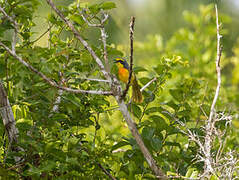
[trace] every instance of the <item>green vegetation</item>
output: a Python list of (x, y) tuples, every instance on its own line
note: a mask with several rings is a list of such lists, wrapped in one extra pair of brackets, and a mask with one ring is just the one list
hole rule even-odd
[[(118, 104), (113, 96), (84, 93), (74, 93), (56, 88), (51, 85), (38, 74), (25, 66), (0, 44), (0, 80), (4, 85), (14, 116), (19, 133), (18, 141), (14, 146), (20, 147), (20, 151), (8, 150), (11, 143), (7, 137), (5, 127), (1, 119), (0, 134), (4, 136), (0, 140), (0, 178), (5, 179), (13, 178), (20, 179), (111, 179), (107, 172), (117, 179), (155, 179), (155, 174), (147, 163), (119, 108)], [(205, 172), (205, 166), (204, 155), (198, 142), (204, 143), (206, 134), (205, 127), (209, 115), (217, 84), (217, 77), (215, 63), (217, 56), (217, 34), (215, 8), (213, 4), (198, 6), (198, 12), (184, 11), (183, 16), (185, 25), (169, 35), (166, 42), (162, 35), (158, 32), (134, 40), (134, 71), (142, 87), (155, 78), (157, 79), (143, 90), (144, 102), (139, 104), (131, 103), (128, 109), (147, 148), (161, 170), (168, 176), (172, 176), (176, 179), (191, 178), (200, 178)], [(0, 12), (0, 41), (11, 49), (14, 41), (14, 30), (17, 31), (16, 55), (60, 86), (74, 89), (111, 91), (109, 82), (94, 81), (90, 79), (106, 79), (93, 56), (80, 42), (72, 31), (62, 19), (52, 10), (42, 24), (47, 24), (42, 31), (44, 37), (36, 36), (33, 29), (41, 24), (35, 20), (38, 6), (42, 6), (38, 0), (24, 0), (6, 1), (2, 0), (0, 4), (4, 11), (17, 22), (18, 27)], [(223, 49), (221, 58), (222, 82), (219, 96), (215, 108), (213, 132), (210, 152), (213, 164), (213, 171), (208, 174), (209, 179), (230, 179), (238, 176), (239, 130), (238, 116), (239, 102), (239, 39), (232, 43), (223, 39), (222, 43)], [(100, 28), (89, 26), (83, 17), (92, 23), (100, 23), (103, 13), (115, 12), (118, 7), (113, 1), (104, 1), (79, 3), (75, 1), (68, 5), (57, 6), (66, 18), (70, 20), (83, 38), (102, 61), (104, 63), (104, 49), (101, 39)], [(119, 29), (114, 15), (104, 23), (108, 37), (107, 48), (109, 63), (104, 65), (110, 67), (112, 76), (117, 76), (117, 69), (113, 62), (114, 57), (124, 57), (129, 54), (129, 46), (125, 43), (119, 42), (117, 35)], [(227, 28), (231, 23), (231, 17), (221, 13), (219, 8), (220, 35), (227, 38), (230, 33)], [(131, 89), (124, 102), (130, 102)], [(137, 36), (137, 24), (140, 20), (136, 18), (136, 38)], [(16, 157), (20, 157), (21, 161), (16, 161)]]

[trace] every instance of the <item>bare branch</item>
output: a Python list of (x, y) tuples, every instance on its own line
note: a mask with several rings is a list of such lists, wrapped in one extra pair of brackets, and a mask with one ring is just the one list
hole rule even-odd
[(83, 11), (80, 11), (82, 19), (89, 25), (87, 26), (96, 27), (100, 28), (101, 34), (101, 38), (103, 45), (103, 54), (105, 62), (106, 70), (108, 72), (110, 72), (109, 62), (108, 60), (107, 47), (107, 43), (106, 38), (107, 40), (107, 35), (105, 31), (104, 23), (105, 23), (109, 16), (109, 15), (105, 13), (102, 11), (101, 11), (104, 17), (105, 18), (101, 19), (100, 24), (94, 24), (90, 23), (84, 15)]
[(17, 31), (15, 30), (14, 30), (12, 38), (12, 43), (11, 44), (12, 46), (12, 50), (15, 54), (16, 50), (15, 51), (16, 47), (17, 35)]
[(109, 72), (110, 72), (109, 62), (108, 58), (107, 47), (107, 43), (106, 38), (107, 40), (107, 35), (105, 31), (104, 24), (103, 26), (104, 22), (108, 19), (108, 14), (104, 14), (103, 12), (104, 18), (101, 22), (102, 26), (100, 28), (101, 32), (101, 36), (104, 50), (103, 51), (104, 58), (106, 67), (106, 71)]
[(154, 78), (145, 85), (140, 89), (141, 92), (149, 86), (149, 85), (157, 80), (157, 77)]
[(128, 91), (131, 81), (132, 77), (133, 61), (133, 45), (134, 35), (134, 31), (135, 17), (133, 16), (131, 17), (130, 28), (130, 61), (129, 76), (128, 81), (126, 87), (126, 88), (123, 93), (122, 95), (122, 99), (124, 99)]
[(40, 72), (32, 66), (25, 61), (19, 56), (5, 45), (5, 44), (0, 41), (0, 46), (1, 46), (6, 50), (15, 58), (21, 63), (28, 68), (33, 72), (40, 76), (41, 77), (49, 84), (52, 86), (62, 90), (77, 94), (78, 93), (94, 94), (103, 95), (112, 95), (112, 92), (110, 91), (92, 90), (87, 90), (73, 89), (66, 87), (61, 86), (56, 83), (56, 82), (49, 78), (41, 72)]
[(99, 79), (85, 78), (79, 78), (82, 79), (90, 81), (94, 81), (101, 82), (110, 83), (110, 81), (109, 80)]
[(220, 32), (220, 27), (218, 23), (218, 13), (217, 6), (215, 3), (216, 17), (217, 33), (217, 56), (215, 64), (216, 64), (217, 78), (217, 86), (213, 101), (211, 107), (209, 118), (208, 120), (209, 124), (212, 122), (213, 117), (215, 114), (215, 105), (217, 101), (219, 94), (221, 83), (221, 75), (220, 62), (222, 49), (220, 44), (220, 40), (222, 36), (221, 37), (219, 30)]
[[(53, 104), (53, 108), (52, 108), (51, 112), (48, 117), (52, 117), (53, 113), (57, 113), (59, 109), (59, 105), (61, 102), (62, 97), (63, 93), (63, 90), (61, 89), (59, 89), (57, 93), (57, 96)], [(59, 74), (61, 78), (60, 86), (61, 84), (62, 86), (65, 82), (65, 80), (61, 71)]]
[(88, 25), (88, 26), (93, 27), (101, 27), (101, 24), (94, 24), (90, 23), (84, 15), (83, 12), (82, 13), (80, 10), (81, 16), (83, 19)]
[(216, 64), (217, 78), (217, 85), (216, 90), (213, 101), (211, 106), (209, 118), (208, 118), (206, 126), (205, 145), (204, 143), (205, 151), (205, 166), (204, 170), (207, 175), (209, 175), (209, 173), (213, 172), (212, 162), (211, 151), (212, 138), (213, 130), (213, 120), (214, 122), (216, 112), (215, 111), (215, 106), (218, 98), (221, 85), (221, 75), (220, 62), (222, 50), (220, 43), (220, 40), (222, 36), (220, 34), (220, 27), (218, 21), (218, 13), (217, 4), (215, 4), (216, 19), (217, 37), (217, 55), (215, 63)]

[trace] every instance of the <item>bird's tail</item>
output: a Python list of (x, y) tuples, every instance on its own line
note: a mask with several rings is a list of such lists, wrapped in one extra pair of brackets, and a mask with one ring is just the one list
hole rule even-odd
[(135, 103), (142, 103), (143, 101), (142, 93), (141, 93), (139, 84), (138, 83), (136, 78), (134, 78), (132, 84), (133, 91), (132, 94), (132, 98)]

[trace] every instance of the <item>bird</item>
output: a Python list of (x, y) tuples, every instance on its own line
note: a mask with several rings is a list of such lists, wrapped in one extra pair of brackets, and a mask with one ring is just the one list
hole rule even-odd
[[(118, 74), (119, 80), (126, 84), (128, 83), (129, 75), (129, 65), (125, 59), (121, 58), (115, 58), (114, 61), (116, 64), (118, 68)], [(134, 73), (132, 73), (130, 85), (132, 85), (132, 98), (135, 103), (142, 103), (143, 101), (142, 93), (141, 93), (139, 84), (138, 83), (136, 76)]]

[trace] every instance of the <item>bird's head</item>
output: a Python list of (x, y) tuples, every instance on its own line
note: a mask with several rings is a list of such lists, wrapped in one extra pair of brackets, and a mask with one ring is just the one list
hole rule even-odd
[(115, 62), (117, 66), (119, 68), (124, 68), (129, 69), (129, 66), (126, 60), (122, 58), (115, 58), (114, 60), (114, 64)]

